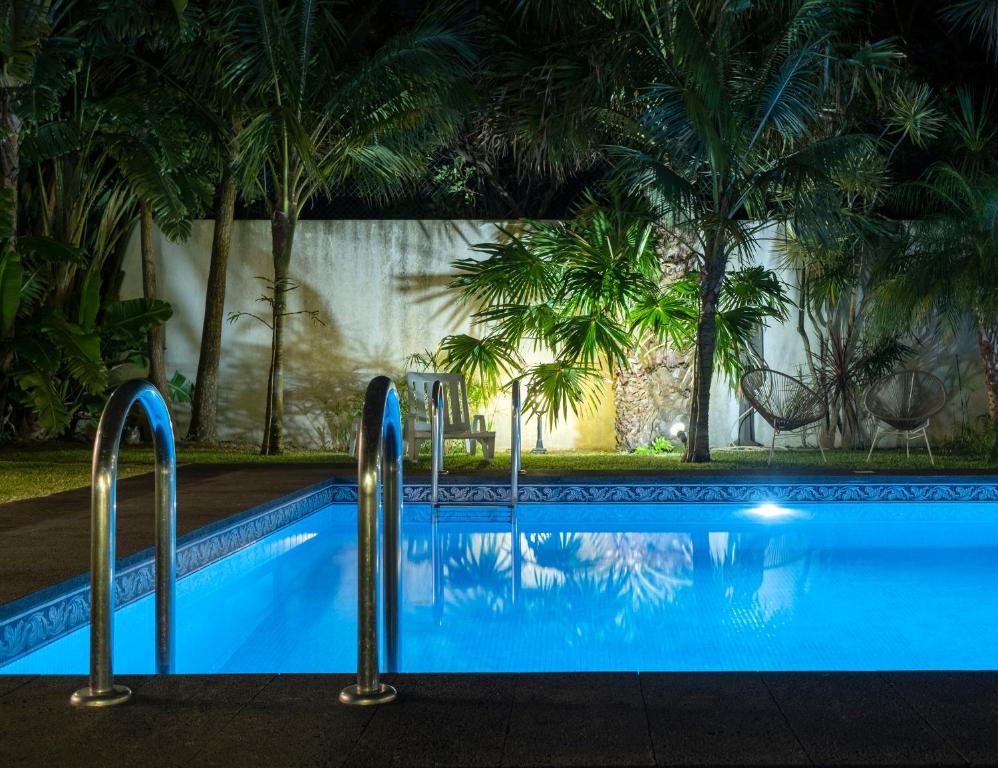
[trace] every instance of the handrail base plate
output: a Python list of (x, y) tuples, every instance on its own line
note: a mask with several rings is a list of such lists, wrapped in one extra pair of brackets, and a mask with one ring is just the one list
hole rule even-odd
[(343, 689), (339, 695), (340, 703), (359, 706), (376, 705), (386, 704), (395, 700), (397, 696), (397, 691), (393, 686), (386, 684), (380, 684), (377, 690), (370, 692), (361, 691), (359, 685), (353, 684)]
[(131, 699), (133, 693), (128, 687), (115, 684), (110, 691), (96, 692), (89, 686), (79, 689), (71, 696), (70, 703), (75, 706), (86, 707), (107, 707), (125, 703)]

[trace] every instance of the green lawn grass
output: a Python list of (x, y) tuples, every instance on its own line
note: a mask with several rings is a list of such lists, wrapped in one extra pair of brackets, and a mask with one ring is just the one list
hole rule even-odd
[[(524, 452), (522, 465), (528, 472), (617, 471), (659, 471), (665, 474), (705, 471), (733, 471), (779, 473), (834, 471), (929, 471), (933, 469), (924, 451), (914, 451), (910, 459), (901, 451), (889, 450), (877, 451), (868, 465), (864, 451), (827, 451), (828, 463), (823, 465), (819, 451), (805, 449), (777, 451), (772, 466), (767, 466), (768, 453), (764, 450), (715, 449), (711, 464), (682, 464), (679, 454), (645, 455), (587, 452), (556, 452), (540, 455)], [(0, 448), (0, 503), (45, 495), (88, 485), (90, 480), (91, 447), (82, 444), (42, 443)], [(250, 446), (205, 449), (179, 445), (178, 464), (235, 464), (316, 463), (329, 465), (331, 471), (342, 474), (353, 472), (355, 460), (345, 453), (314, 451), (293, 451), (274, 457), (262, 457)], [(509, 471), (510, 457), (508, 452), (498, 454), (492, 463), (484, 462), (481, 457), (449, 452), (445, 457), (445, 468), (455, 473), (501, 473)], [(998, 468), (991, 462), (963, 453), (940, 449), (935, 452), (936, 469), (979, 471)], [(119, 464), (119, 477), (127, 477), (151, 471), (154, 453), (150, 447), (124, 447)], [(416, 463), (405, 462), (409, 470), (429, 470), (429, 455), (424, 453)]]

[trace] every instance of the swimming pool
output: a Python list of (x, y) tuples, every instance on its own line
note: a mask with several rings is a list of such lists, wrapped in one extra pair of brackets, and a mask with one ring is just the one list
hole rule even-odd
[[(998, 604), (991, 592), (998, 578), (998, 521), (991, 491), (947, 501), (909, 499), (939, 496), (892, 494), (870, 501), (796, 502), (793, 493), (752, 493), (733, 503), (626, 503), (618, 501), (520, 504), (515, 527), (503, 508), (447, 508), (433, 524), (428, 505), (409, 500), (403, 516), (400, 672), (849, 670), (998, 669)], [(177, 671), (183, 673), (348, 672), (356, 665), (356, 505), (332, 502), (178, 581)], [(115, 619), (115, 670), (120, 674), (152, 672), (153, 599), (150, 595), (120, 608)], [(0, 673), (86, 673), (88, 632), (84, 626), (1, 667)]]

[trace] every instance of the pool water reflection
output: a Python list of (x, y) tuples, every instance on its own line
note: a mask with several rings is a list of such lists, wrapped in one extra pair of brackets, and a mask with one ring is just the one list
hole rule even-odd
[[(663, 506), (657, 522), (628, 523), (626, 505), (610, 511), (605, 522), (579, 525), (543, 523), (544, 515), (522, 507), (520, 524), (405, 521), (403, 528), (401, 671), (418, 672), (648, 670), (998, 669), (998, 608), (990, 593), (998, 575), (998, 524), (986, 520), (874, 520), (857, 513), (853, 520), (825, 522), (819, 507), (754, 520), (750, 510), (714, 504), (719, 522), (670, 522), (670, 507)], [(178, 672), (342, 672), (354, 669), (356, 626), (356, 539), (352, 508), (334, 505), (180, 581), (178, 588)], [(115, 662), (118, 674), (152, 670), (152, 598), (122, 608), (117, 615)], [(5, 667), (2, 672), (84, 673), (87, 665), (87, 632), (83, 629)]]

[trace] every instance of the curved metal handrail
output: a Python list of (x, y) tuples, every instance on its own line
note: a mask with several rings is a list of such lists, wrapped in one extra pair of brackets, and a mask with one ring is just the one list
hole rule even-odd
[(120, 440), (128, 413), (137, 401), (143, 406), (153, 437), (155, 456), (155, 541), (156, 667), (159, 674), (173, 673), (175, 642), (176, 524), (176, 469), (174, 431), (167, 405), (159, 391), (148, 381), (136, 379), (126, 382), (115, 389), (106, 403), (98, 427), (93, 451), (91, 513), (90, 672), (88, 686), (75, 692), (71, 698), (73, 705), (98, 707), (119, 704), (130, 700), (131, 692), (127, 687), (114, 684), (112, 663), (113, 641), (116, 523), (116, 486)]
[(510, 502), (515, 519), (515, 511), (518, 500), (518, 480), (521, 469), (521, 408), (520, 385), (519, 379), (515, 379), (512, 383), (511, 397), (512, 401), (511, 416), (511, 491)]
[(439, 503), (439, 476), (442, 470), (442, 462), (444, 443), (444, 401), (443, 386), (441, 381), (437, 380), (432, 383), (430, 408), (431, 412), (431, 504), (434, 510)]
[[(439, 504), (439, 476), (442, 471), (442, 463), (444, 443), (444, 398), (442, 381), (437, 380), (432, 383), (430, 405), (431, 419), (431, 503), (434, 520), (436, 515), (436, 508)], [(511, 489), (510, 506), (515, 508), (518, 501), (518, 477), (523, 471), (521, 467), (521, 399), (519, 378), (512, 381), (511, 400)]]
[(394, 383), (387, 376), (376, 376), (369, 384), (366, 391), (362, 420), (357, 443), (358, 469), (358, 664), (357, 683), (342, 689), (339, 698), (342, 703), (357, 705), (371, 705), (387, 703), (395, 699), (397, 692), (395, 688), (380, 681), (379, 663), (378, 602), (378, 525), (379, 495), (383, 511), (382, 540), (383, 613), (385, 629), (386, 662), (390, 671), (396, 669), (398, 649), (398, 587), (401, 552), (400, 537), (402, 502), (402, 433), (398, 395)]

